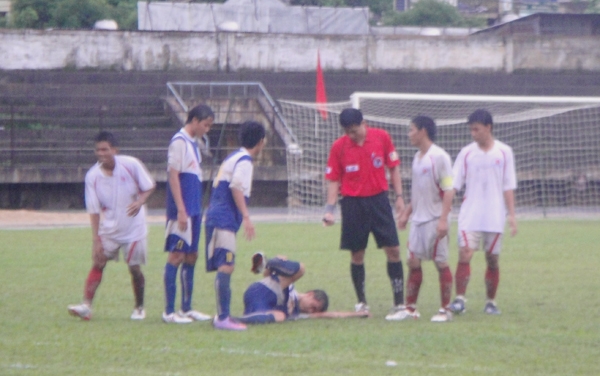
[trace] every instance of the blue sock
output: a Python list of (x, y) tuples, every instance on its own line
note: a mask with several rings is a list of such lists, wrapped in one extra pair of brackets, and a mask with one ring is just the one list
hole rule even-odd
[(300, 263), (295, 261), (285, 260), (278, 258), (269, 259), (266, 265), (266, 268), (278, 275), (287, 277), (291, 277), (299, 271), (300, 267)]
[(226, 273), (221, 272), (217, 272), (215, 280), (215, 289), (217, 300), (217, 308), (219, 320), (223, 320), (230, 315), (230, 308), (231, 294), (230, 283), (231, 275)]
[(273, 314), (265, 313), (257, 313), (253, 314), (247, 315), (241, 317), (237, 317), (236, 320), (247, 324), (264, 324), (273, 323), (276, 321), (275, 318)]
[(192, 295), (193, 291), (194, 283), (194, 275), (195, 265), (184, 263), (183, 262), (180, 277), (182, 288), (182, 299), (181, 308), (184, 313), (191, 310)]
[(166, 263), (164, 271), (164, 276), (165, 298), (166, 302), (165, 313), (169, 314), (174, 312), (174, 308), (176, 292), (176, 282), (177, 272), (178, 268), (170, 263)]

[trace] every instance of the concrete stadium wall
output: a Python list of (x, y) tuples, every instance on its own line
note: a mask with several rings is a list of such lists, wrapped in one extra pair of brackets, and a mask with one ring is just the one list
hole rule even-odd
[(256, 71), (283, 72), (309, 72), (315, 70), (317, 51), (320, 51), (322, 68), (327, 71), (353, 71), (372, 72), (395, 71), (441, 71), (450, 70), (476, 72), (512, 72), (516, 70), (561, 71), (600, 71), (600, 39), (592, 37), (524, 37), (503, 39), (491, 36), (461, 37), (438, 37), (383, 35), (356, 36), (229, 33), (145, 32), (84, 30), (22, 30), (0, 29), (0, 70), (28, 69), (37, 70), (60, 69), (104, 69), (130, 71), (198, 71), (229, 72)]

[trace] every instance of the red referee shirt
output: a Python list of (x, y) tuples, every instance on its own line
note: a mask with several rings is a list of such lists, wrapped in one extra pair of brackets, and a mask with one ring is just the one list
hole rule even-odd
[(400, 162), (391, 138), (387, 132), (381, 129), (367, 127), (365, 140), (362, 146), (357, 145), (346, 135), (339, 138), (334, 142), (331, 148), (326, 170), (325, 179), (333, 181), (340, 181), (341, 191), (341, 196), (364, 197), (372, 196), (388, 190), (385, 167), (391, 168), (397, 166)]

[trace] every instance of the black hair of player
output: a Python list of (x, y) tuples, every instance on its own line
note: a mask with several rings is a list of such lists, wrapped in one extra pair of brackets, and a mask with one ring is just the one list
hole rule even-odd
[(313, 290), (310, 290), (312, 291), (314, 299), (321, 303), (321, 308), (320, 312), (326, 312), (328, 308), (328, 297), (327, 293), (323, 290), (317, 289)]
[(257, 145), (261, 140), (265, 138), (266, 132), (264, 127), (261, 123), (254, 121), (247, 121), (242, 123), (239, 130), (239, 141), (242, 147), (247, 149), (251, 149)]
[(194, 118), (198, 119), (199, 122), (208, 118), (213, 118), (214, 120), (215, 116), (213, 110), (208, 106), (203, 104), (199, 104), (191, 109), (188, 113), (186, 124), (192, 122)]
[(346, 108), (340, 113), (339, 118), (340, 125), (344, 128), (348, 128), (352, 126), (360, 125), (363, 120), (363, 116), (361, 111), (357, 109), (353, 108)]
[(489, 126), (493, 129), (493, 121), (492, 116), (490, 112), (484, 109), (478, 109), (469, 115), (469, 116), (467, 120), (467, 124), (470, 125), (475, 123), (479, 123), (485, 126)]
[(106, 142), (113, 148), (118, 146), (118, 143), (116, 138), (111, 132), (105, 131), (101, 131), (95, 136), (94, 140), (95, 144), (99, 143), (100, 142)]
[(411, 121), (415, 126), (418, 130), (425, 129), (430, 140), (435, 141), (437, 130), (436, 124), (433, 119), (427, 116), (421, 115), (414, 117)]

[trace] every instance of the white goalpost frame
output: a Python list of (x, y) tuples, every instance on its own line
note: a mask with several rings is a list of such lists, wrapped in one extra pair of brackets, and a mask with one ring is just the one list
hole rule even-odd
[[(495, 136), (512, 147), (515, 154), (519, 184), (516, 194), (517, 214), (519, 218), (563, 217), (568, 218), (600, 218), (600, 97), (589, 97), (497, 96), (355, 92), (347, 102), (327, 103), (328, 119), (321, 119), (316, 103), (279, 101), (283, 113), (298, 139), (300, 153), (295, 149), (288, 166), (289, 184), (288, 206), (291, 220), (316, 220), (322, 217), (325, 191), (324, 171), (331, 143), (343, 133), (336, 119), (342, 109), (348, 107), (360, 108), (368, 124), (388, 130), (402, 159), (402, 176), (406, 202), (410, 201), (410, 167), (415, 150), (408, 142), (406, 135), (411, 118), (419, 114), (432, 116), (438, 125), (438, 138), (436, 142), (450, 153), (453, 160), (460, 149), (472, 140), (465, 119), (476, 108), (488, 108), (493, 115)], [(460, 193), (455, 202), (455, 215), (460, 202)]]

